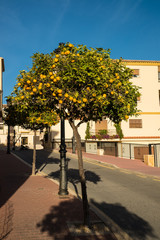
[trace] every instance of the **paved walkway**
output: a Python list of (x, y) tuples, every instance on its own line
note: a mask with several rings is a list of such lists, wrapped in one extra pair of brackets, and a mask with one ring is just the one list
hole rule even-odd
[[(151, 167), (147, 165), (141, 160), (139, 160), (135, 159), (135, 160), (123, 158), (116, 157), (112, 156), (104, 155), (91, 154), (89, 153), (83, 152), (83, 157), (84, 159), (88, 159), (94, 161), (94, 160), (108, 164), (113, 165), (116, 167), (129, 170), (131, 171), (138, 172), (142, 174), (144, 174), (157, 177), (158, 178), (160, 178), (160, 168), (156, 167)], [(70, 149), (67, 154), (73, 157), (76, 157), (76, 154), (72, 154)]]
[[(58, 185), (44, 176), (31, 176), (31, 168), (22, 162), (17, 158), (11, 154), (8, 154), (4, 151), (0, 151), (0, 240), (4, 239), (11, 240), (74, 240), (86, 239), (91, 240), (116, 240), (115, 235), (107, 228), (105, 229), (105, 233), (100, 235), (80, 236), (82, 235), (72, 235), (68, 228), (70, 222), (74, 223), (78, 221), (82, 221), (82, 202), (70, 194), (67, 199), (60, 199), (58, 194)], [(101, 220), (91, 211), (91, 219), (97, 221)]]

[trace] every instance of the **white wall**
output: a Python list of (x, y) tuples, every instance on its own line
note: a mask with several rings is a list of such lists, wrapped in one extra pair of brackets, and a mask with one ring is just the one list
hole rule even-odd
[[(55, 138), (59, 139), (60, 137), (60, 122), (56, 125), (51, 127), (51, 137), (52, 139)], [(67, 138), (71, 139), (73, 136), (73, 131), (68, 121), (69, 120), (65, 120), (65, 136), (66, 140)], [(86, 139), (85, 138), (85, 133), (87, 124), (85, 123), (83, 123), (83, 125), (82, 123), (78, 129), (80, 135), (82, 140)], [(80, 121), (76, 120), (75, 123), (76, 124)]]

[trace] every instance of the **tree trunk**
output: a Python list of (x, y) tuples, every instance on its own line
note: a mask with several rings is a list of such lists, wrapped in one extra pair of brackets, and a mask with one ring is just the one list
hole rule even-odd
[(84, 225), (90, 227), (90, 223), (89, 208), (88, 200), (87, 196), (86, 181), (84, 172), (83, 163), (82, 153), (81, 140), (80, 136), (78, 132), (78, 130), (73, 121), (70, 120), (69, 122), (72, 128), (76, 139), (77, 145), (77, 152), (78, 158), (79, 172), (81, 185), (82, 197), (83, 207), (84, 221)]
[(36, 130), (34, 130), (33, 144), (33, 156), (32, 169), (32, 175), (35, 175), (36, 173)]

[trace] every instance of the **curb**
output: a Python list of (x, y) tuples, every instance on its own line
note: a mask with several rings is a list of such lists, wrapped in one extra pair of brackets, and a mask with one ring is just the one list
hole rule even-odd
[[(119, 169), (123, 169), (128, 171), (129, 172), (133, 174), (139, 174), (143, 176), (149, 177), (150, 178), (154, 178), (152, 177), (159, 179), (160, 179), (160, 176), (152, 174), (148, 174), (137, 170), (132, 170), (127, 168), (123, 168), (118, 166), (117, 165), (105, 162), (103, 162), (103, 161), (91, 158), (90, 158), (83, 156), (84, 161), (85, 160), (92, 161), (91, 164), (94, 161), (103, 165), (103, 164), (105, 165)], [(69, 152), (67, 152), (67, 155), (73, 158), (78, 159), (77, 155), (75, 154), (73, 154)], [(55, 153), (53, 152), (57, 153), (57, 150), (53, 150), (52, 152)]]
[[(119, 168), (117, 165), (108, 163), (98, 160), (83, 156), (83, 160), (88, 160), (89, 161), (93, 160), (97, 162), (98, 163), (104, 164), (109, 166), (112, 167)], [(73, 154), (69, 152), (67, 152), (67, 155), (78, 160), (77, 154)], [(52, 150), (53, 153), (58, 153), (58, 150)]]

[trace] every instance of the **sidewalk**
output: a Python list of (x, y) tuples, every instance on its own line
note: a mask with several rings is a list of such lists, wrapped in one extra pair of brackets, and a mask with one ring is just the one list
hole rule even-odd
[[(134, 159), (129, 159), (117, 157), (105, 155), (90, 154), (90, 153), (83, 152), (83, 159), (86, 160), (96, 161), (114, 166), (119, 168), (124, 169), (143, 174), (156, 177), (156, 178), (160, 178), (160, 168), (156, 167), (150, 167), (140, 160)], [(67, 154), (75, 158), (77, 155), (72, 153), (68, 148), (67, 152), (68, 150)]]
[[(99, 235), (76, 235), (74, 230), (72, 234), (69, 230), (69, 223), (74, 223), (83, 219), (82, 212), (82, 202), (70, 194), (68, 198), (64, 199), (59, 198), (58, 191), (58, 185), (44, 176), (31, 176), (31, 168), (22, 162), (17, 158), (11, 154), (8, 154), (4, 151), (0, 151), (0, 240), (4, 239), (11, 240), (68, 240), (78, 240), (82, 239), (87, 240), (115, 240), (117, 239), (114, 234), (110, 231), (108, 227), (105, 227), (105, 234), (104, 232)], [(91, 221), (101, 221), (91, 210)]]

